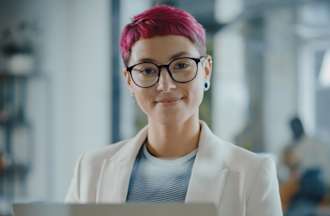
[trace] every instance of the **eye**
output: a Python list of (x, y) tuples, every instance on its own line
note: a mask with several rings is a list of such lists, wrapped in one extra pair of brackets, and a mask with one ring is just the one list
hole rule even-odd
[(138, 75), (147, 76), (154, 76), (158, 74), (158, 68), (151, 64), (145, 63), (146, 64), (141, 64), (136, 66), (133, 70), (134, 72), (140, 74)]
[(144, 68), (141, 70), (140, 71), (143, 75), (150, 76), (157, 74), (157, 69), (156, 69), (152, 67), (146, 67), (148, 68)]
[(170, 68), (172, 71), (173, 72), (190, 71), (194, 66), (194, 61), (192, 59), (186, 58), (181, 58), (176, 60), (171, 63)]
[(176, 62), (174, 65), (173, 69), (178, 70), (185, 69), (190, 66), (189, 65), (188, 63), (183, 61), (184, 62)]

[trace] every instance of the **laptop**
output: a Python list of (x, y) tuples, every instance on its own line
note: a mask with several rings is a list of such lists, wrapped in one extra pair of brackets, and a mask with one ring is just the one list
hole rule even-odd
[(14, 216), (186, 216), (217, 216), (217, 212), (216, 208), (213, 204), (201, 203), (138, 203), (110, 204), (70, 204), (48, 203), (32, 203), (28, 204), (14, 204), (13, 206)]

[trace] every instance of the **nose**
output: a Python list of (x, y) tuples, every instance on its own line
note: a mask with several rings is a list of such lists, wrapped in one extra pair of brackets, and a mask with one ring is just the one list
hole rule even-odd
[(174, 89), (176, 88), (176, 84), (175, 83), (172, 79), (169, 73), (165, 67), (163, 67), (160, 72), (159, 82), (158, 82), (157, 86), (157, 90), (160, 91), (168, 92), (172, 89)]

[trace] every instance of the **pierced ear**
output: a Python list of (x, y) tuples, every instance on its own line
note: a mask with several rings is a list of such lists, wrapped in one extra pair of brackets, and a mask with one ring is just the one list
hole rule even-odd
[(207, 56), (204, 62), (204, 79), (209, 80), (210, 80), (212, 72), (213, 64), (212, 56), (208, 55)]

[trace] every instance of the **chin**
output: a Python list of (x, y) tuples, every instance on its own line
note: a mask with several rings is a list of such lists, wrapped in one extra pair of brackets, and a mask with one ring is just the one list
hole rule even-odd
[(166, 125), (175, 125), (181, 122), (183, 122), (187, 120), (188, 118), (187, 116), (181, 113), (175, 112), (177, 113), (170, 113), (158, 115), (156, 119), (155, 117), (157, 123), (159, 124)]

